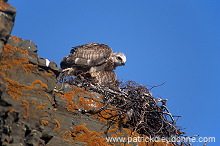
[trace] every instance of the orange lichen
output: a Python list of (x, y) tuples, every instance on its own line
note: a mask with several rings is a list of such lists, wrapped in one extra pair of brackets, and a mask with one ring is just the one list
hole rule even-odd
[(69, 139), (64, 139), (70, 141), (71, 139), (73, 140), (77, 140), (81, 142), (84, 142), (86, 145), (91, 146), (95, 145), (108, 146), (108, 143), (104, 142), (106, 141), (106, 138), (105, 138), (99, 135), (101, 134), (95, 131), (89, 131), (85, 126), (87, 125), (85, 124), (77, 126), (76, 126), (74, 131), (72, 133), (68, 131), (65, 136), (67, 137), (64, 137)]
[(100, 101), (94, 98), (89, 98), (79, 97), (78, 102), (79, 100), (79, 104), (78, 105), (83, 108), (87, 110), (94, 109), (94, 108), (98, 109), (102, 107), (103, 105)]
[(29, 111), (29, 105), (28, 101), (24, 100), (25, 99), (21, 99), (18, 97), (22, 96), (22, 91), (29, 90), (33, 90), (33, 86), (27, 86), (19, 84), (19, 83), (8, 78), (5, 78), (5, 79), (8, 83), (7, 93), (8, 92), (14, 101), (15, 100), (21, 101), (22, 104), (26, 112), (26, 115), (23, 117), (26, 118), (29, 116), (28, 109)]
[(44, 126), (47, 126), (49, 122), (45, 120), (41, 120), (41, 124)]
[(3, 70), (3, 71), (12, 69), (13, 66), (19, 66), (26, 63), (29, 63), (29, 60), (25, 58), (14, 57), (8, 56), (4, 56), (1, 60), (0, 65), (0, 69)]
[(85, 98), (83, 97), (79, 97), (78, 102), (79, 100), (79, 106), (85, 108), (83, 109), (87, 109), (88, 111), (89, 107), (86, 103), (85, 100)]
[(132, 134), (132, 130), (127, 128), (122, 128), (126, 133), (126, 135), (131, 135)]
[(63, 139), (68, 142), (73, 142), (74, 141), (72, 135), (72, 131), (65, 131), (63, 135), (62, 136)]
[(44, 74), (48, 76), (52, 76), (55, 75), (53, 71), (49, 70), (47, 71), (45, 71)]
[(4, 48), (3, 47), (3, 52), (1, 52), (5, 55), (12, 55), (10, 56), (14, 55), (15, 52), (19, 52), (23, 55), (21, 56), (27, 56), (29, 54), (28, 50), (26, 50), (22, 47), (14, 47), (9, 44), (6, 44)]
[(35, 108), (38, 109), (44, 109), (44, 105), (45, 106), (49, 103), (40, 103), (40, 105)]
[(14, 108), (10, 108), (9, 113), (12, 113), (16, 110)]
[(48, 89), (48, 86), (45, 84), (40, 80), (36, 80), (32, 82), (32, 85), (33, 87), (38, 89), (39, 88), (43, 88)]
[[(0, 72), (0, 76), (6, 77), (5, 76), (7, 75), (3, 72)], [(1, 67), (0, 66), (0, 68), (1, 68)]]
[(32, 104), (36, 105), (36, 101), (32, 101)]
[(38, 91), (37, 94), (40, 95), (42, 94), (41, 91)]
[(102, 110), (99, 114), (103, 116), (96, 115), (98, 114), (93, 115), (94, 117), (98, 119), (102, 122), (107, 122), (106, 118), (107, 119), (109, 119), (111, 116), (112, 118), (110, 119), (114, 120), (117, 120), (118, 118), (119, 117), (114, 115), (117, 115), (117, 111), (113, 110)]
[(79, 98), (80, 97), (83, 96), (83, 93), (78, 93)]
[(27, 56), (29, 53), (27, 49), (26, 51), (23, 47), (19, 47), (18, 49), (17, 47), (17, 51), (21, 52), (22, 54), (22, 56)]
[[(76, 94), (76, 95), (81, 96), (82, 94), (81, 93), (83, 93), (89, 95), (90, 97), (94, 97), (94, 94), (92, 94), (87, 91), (87, 89), (78, 88), (76, 86), (72, 86), (72, 87)], [(80, 92), (82, 92), (80, 93)]]
[(29, 109), (29, 103), (25, 100), (21, 99), (17, 99), (21, 101), (24, 108), (25, 108), (26, 114), (26, 115), (22, 117), (26, 119), (29, 115), (28, 111)]
[(10, 59), (6, 61), (11, 61), (6, 64), (8, 65), (9, 64), (13, 66), (19, 66), (23, 64), (24, 63), (28, 63), (29, 62), (28, 59), (24, 58), (12, 57), (14, 58), (10, 58)]
[(45, 95), (48, 99), (51, 103), (52, 101), (50, 95), (49, 96), (46, 92)]
[(14, 51), (16, 48), (17, 47), (13, 47), (9, 44), (6, 44), (3, 49), (3, 50), (2, 54), (5, 55), (14, 55)]
[(60, 93), (56, 93), (56, 97), (58, 97), (63, 100), (65, 99), (64, 95), (63, 95)]
[(67, 108), (68, 111), (72, 111), (74, 113), (78, 113), (77, 109), (79, 109), (78, 105), (74, 104), (76, 103), (72, 101), (68, 101), (66, 104)]
[(20, 91), (25, 90), (31, 90), (34, 88), (31, 86), (26, 86), (22, 85), (15, 81), (8, 79), (10, 78), (6, 78), (4, 79), (8, 82), (9, 86), (8, 85), (7, 92), (12, 96), (12, 100), (13, 98), (14, 100), (21, 96), (22, 94), (22, 92)]
[(43, 118), (48, 117), (48, 113), (43, 113), (42, 116), (45, 117)]
[(23, 64), (22, 67), (24, 69), (26, 73), (30, 74), (34, 71), (38, 73), (38, 69), (37, 71), (36, 67), (37, 69), (37, 65), (29, 64)]
[(15, 36), (10, 36), (12, 37), (14, 42), (18, 43), (19, 41), (19, 37)]
[(71, 92), (66, 93), (62, 96), (67, 100), (73, 100), (74, 98), (74, 92), (72, 90)]
[(58, 120), (54, 119), (54, 120), (56, 123), (55, 122), (56, 129), (55, 127), (54, 131), (60, 130), (60, 122)]
[(0, 9), (3, 11), (7, 10), (6, 9), (6, 7), (13, 7), (11, 5), (2, 1), (0, 1)]
[(6, 2), (0, 1), (0, 9), (4, 11), (6, 10), (5, 3)]
[(76, 103), (72, 100), (74, 100), (74, 95), (75, 95), (73, 91), (66, 93), (63, 95), (64, 99), (68, 100), (67, 101), (66, 106), (67, 106), (67, 110), (70, 111), (75, 112), (73, 113), (77, 113), (77, 109), (79, 108), (77, 104), (76, 106)]
[(50, 103), (53, 105), (57, 104), (53, 101)]
[(98, 109), (99, 109), (104, 106), (102, 102), (101, 103), (100, 99), (94, 98), (92, 98), (92, 102), (95, 104), (95, 108)]
[(0, 63), (0, 68), (2, 71), (9, 70), (12, 68), (12, 65), (8, 64), (10, 65), (3, 65), (3, 62)]

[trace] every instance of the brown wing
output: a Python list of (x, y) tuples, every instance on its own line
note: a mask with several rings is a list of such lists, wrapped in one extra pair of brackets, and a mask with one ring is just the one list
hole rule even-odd
[(74, 47), (70, 52), (71, 54), (63, 59), (61, 63), (61, 67), (62, 69), (73, 66), (89, 67), (93, 66), (97, 66), (102, 64), (105, 63), (110, 56), (112, 52), (112, 49), (106, 45), (103, 44), (93, 43), (83, 45)]

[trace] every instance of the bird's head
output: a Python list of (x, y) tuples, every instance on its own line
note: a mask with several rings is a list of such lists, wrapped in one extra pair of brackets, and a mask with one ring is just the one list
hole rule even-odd
[(113, 61), (116, 66), (121, 66), (125, 65), (126, 61), (126, 56), (122, 53), (114, 53), (113, 58), (112, 56)]

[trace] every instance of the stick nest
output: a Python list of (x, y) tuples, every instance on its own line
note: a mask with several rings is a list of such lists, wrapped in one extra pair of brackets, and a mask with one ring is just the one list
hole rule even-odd
[[(113, 124), (118, 124), (120, 128), (131, 128), (133, 132), (137, 132), (137, 133), (151, 137), (177, 137), (182, 136), (185, 132), (180, 132), (180, 128), (176, 126), (175, 117), (169, 111), (166, 105), (167, 99), (163, 100), (159, 98), (157, 99), (152, 96), (152, 95), (146, 87), (139, 84), (133, 81), (128, 81), (121, 83), (118, 88), (112, 89), (108, 87), (102, 87), (98, 85), (94, 84), (88, 79), (81, 77), (69, 77), (62, 81), (63, 83), (67, 83), (71, 85), (74, 85), (81, 88), (85, 88), (88, 90), (99, 93), (99, 94), (103, 95), (104, 100), (103, 101), (104, 106), (97, 110), (84, 110), (83, 113), (97, 114), (101, 117), (105, 118), (108, 122), (108, 130)], [(109, 111), (116, 111), (111, 116), (106, 118), (100, 112), (104, 110)]]

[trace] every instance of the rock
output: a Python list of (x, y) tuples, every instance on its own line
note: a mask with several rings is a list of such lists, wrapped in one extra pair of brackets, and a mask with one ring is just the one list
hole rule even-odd
[(24, 40), (21, 38), (14, 36), (10, 36), (7, 42), (7, 44), (9, 44), (14, 47), (20, 48), (24, 48), (23, 49), (28, 51), (30, 57), (31, 55), (32, 59), (33, 57), (37, 57), (38, 56), (37, 53), (38, 49), (36, 45), (35, 45), (33, 41), (28, 40)]
[(33, 41), (29, 40), (24, 40), (23, 45), (20, 47), (22, 47), (30, 52), (33, 52), (37, 53), (38, 49), (36, 45), (35, 45)]
[(37, 51), (38, 51), (37, 47), (34, 43), (33, 41), (28, 40), (24, 40), (21, 38), (14, 36), (10, 36), (7, 42), (8, 47), (12, 48), (15, 47), (21, 51), (14, 51), (14, 53), (13, 55), (20, 58), (26, 58), (32, 63), (40, 66), (46, 69), (52, 70), (55, 74), (56, 75), (58, 76), (61, 71), (61, 70), (57, 65), (56, 63), (52, 61), (52, 62), (47, 59), (41, 58), (43, 57), (38, 57)]
[(1, 53), (5, 43), (6, 43), (8, 38), (9, 38), (11, 32), (14, 25), (15, 16), (16, 14), (16, 9), (14, 8), (10, 5), (6, 3), (8, 1), (0, 1), (0, 53)]
[(6, 91), (6, 87), (7, 83), (5, 79), (0, 75), (0, 98), (2, 94), (2, 93)]
[(38, 60), (38, 64), (41, 66), (46, 67), (46, 59), (45, 59), (41, 57), (39, 57)]
[(0, 0), (0, 1), (7, 2), (9, 1), (7, 0)]
[(4, 42), (0, 40), (0, 54), (3, 50), (4, 44)]
[(58, 67), (56, 63), (53, 61), (52, 60), (49, 64), (49, 66), (54, 72), (57, 76), (58, 76), (61, 71), (62, 73), (62, 69)]

